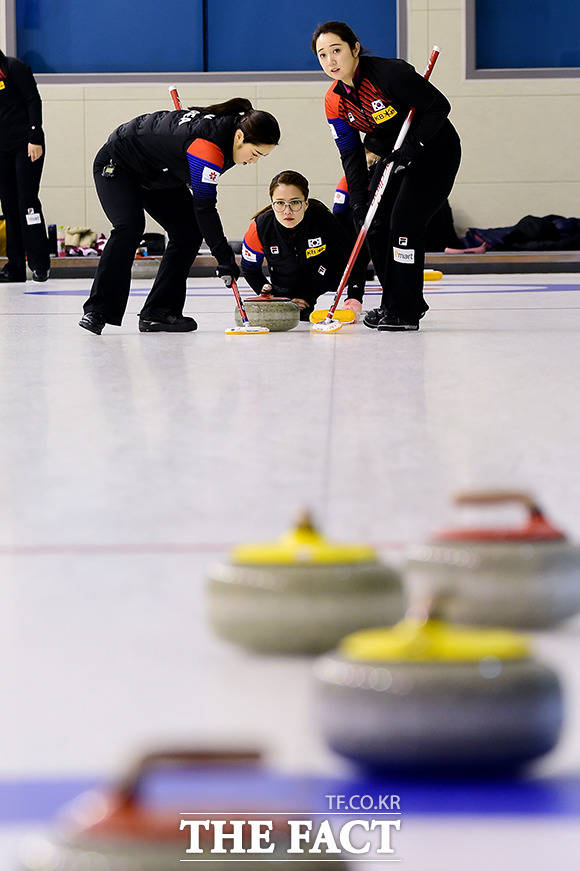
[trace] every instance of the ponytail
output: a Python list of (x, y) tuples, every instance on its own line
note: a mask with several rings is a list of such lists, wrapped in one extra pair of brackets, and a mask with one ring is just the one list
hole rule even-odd
[(244, 142), (256, 145), (278, 145), (280, 138), (280, 129), (276, 118), (268, 112), (254, 109), (250, 100), (245, 98), (237, 97), (224, 102), (204, 107), (194, 106), (188, 107), (190, 111), (198, 111), (205, 115), (212, 115), (217, 117), (227, 115), (238, 115), (239, 119), (236, 125), (236, 129), (241, 129), (244, 135)]
[(205, 107), (193, 106), (187, 107), (191, 110), (196, 110), (204, 114), (211, 114), (217, 116), (232, 114), (241, 114), (249, 112), (253, 110), (252, 104), (250, 100), (245, 98), (237, 97), (224, 102)]

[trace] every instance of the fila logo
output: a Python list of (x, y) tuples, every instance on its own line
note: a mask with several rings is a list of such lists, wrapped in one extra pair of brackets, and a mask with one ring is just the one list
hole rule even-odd
[(385, 103), (381, 100), (377, 100), (372, 102), (372, 108), (374, 112), (379, 111), (385, 108)]
[(325, 275), (326, 271), (326, 267), (322, 266), (320, 266), (318, 270), (319, 274), (323, 276)]
[(318, 247), (322, 244), (322, 240), (321, 236), (316, 238), (310, 239), (308, 241), (308, 247), (313, 248)]
[(353, 114), (350, 112), (348, 112), (348, 118), (349, 122), (353, 123), (355, 122), (355, 118)]
[(270, 248), (270, 252), (273, 254), (279, 254), (279, 247), (277, 246), (271, 246)]
[(221, 173), (207, 166), (203, 169), (201, 181), (206, 183), (213, 184), (217, 185)]
[(399, 238), (398, 242), (399, 246), (403, 247), (407, 246), (408, 242), (408, 238), (406, 237), (399, 237)]

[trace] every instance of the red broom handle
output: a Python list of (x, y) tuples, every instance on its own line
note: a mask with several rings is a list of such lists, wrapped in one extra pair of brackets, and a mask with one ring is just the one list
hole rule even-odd
[(169, 87), (169, 92), (174, 106), (176, 110), (181, 110), (182, 108), (181, 100), (180, 99), (177, 88), (174, 84)]

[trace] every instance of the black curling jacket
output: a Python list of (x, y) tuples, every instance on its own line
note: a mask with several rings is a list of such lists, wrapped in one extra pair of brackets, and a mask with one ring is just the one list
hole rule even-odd
[[(416, 113), (406, 138), (412, 143), (425, 146), (424, 156), (428, 155), (429, 143), (436, 138), (455, 135), (448, 115), (451, 107), (445, 96), (404, 60), (361, 56), (353, 82), (355, 87), (350, 88), (340, 81), (335, 81), (328, 90), (325, 100), (325, 112), (334, 138), (339, 150), (347, 181), (353, 207), (366, 204), (368, 177), (364, 148), (384, 157), (390, 156), (403, 123), (411, 107), (415, 107)], [(359, 132), (366, 134), (363, 146)]]
[(271, 283), (275, 294), (304, 299), (312, 305), (321, 293), (337, 288), (351, 250), (349, 239), (339, 222), (326, 206), (317, 200), (311, 199), (300, 223), (293, 229), (286, 228), (278, 221), (272, 208), (260, 213), (251, 223), (244, 237), (241, 264), (242, 273), (254, 291), (259, 294), (265, 281), (263, 267), (265, 259), (269, 269)]
[(237, 113), (218, 117), (195, 110), (161, 111), (137, 117), (117, 128), (109, 137), (108, 144), (113, 160), (136, 177), (143, 187), (157, 189), (188, 185), (193, 193), (195, 213), (202, 233), (214, 256), (222, 264), (231, 263), (233, 255), (226, 239), (217, 209), (217, 185), (222, 174), (234, 166), (233, 153), (233, 139), (240, 117)]
[(44, 134), (42, 128), (42, 103), (35, 80), (30, 67), (16, 58), (5, 57), (0, 59), (0, 150), (8, 151), (28, 143), (44, 146)]

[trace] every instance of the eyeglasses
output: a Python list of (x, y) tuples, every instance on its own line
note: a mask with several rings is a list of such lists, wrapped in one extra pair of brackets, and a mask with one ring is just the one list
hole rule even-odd
[(277, 200), (272, 202), (272, 205), (275, 211), (279, 213), (283, 213), (288, 206), (292, 212), (298, 212), (302, 209), (305, 202), (304, 200), (293, 199), (287, 202), (282, 200)]

